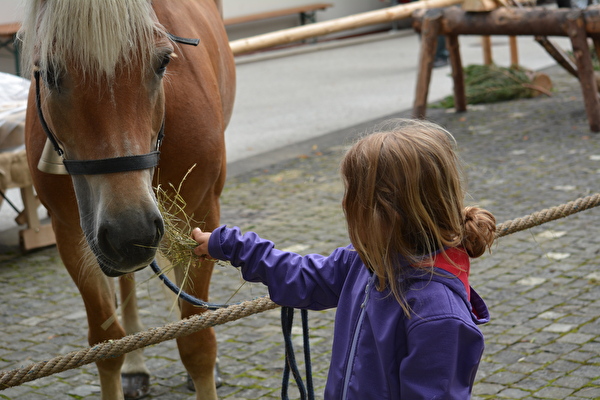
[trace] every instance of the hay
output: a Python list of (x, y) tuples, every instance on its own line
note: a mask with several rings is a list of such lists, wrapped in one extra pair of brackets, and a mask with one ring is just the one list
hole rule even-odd
[[(517, 99), (534, 97), (542, 93), (550, 95), (549, 88), (538, 85), (534, 82), (535, 74), (519, 66), (508, 68), (502, 67), (493, 65), (470, 65), (464, 68), (465, 88), (465, 92), (467, 104), (477, 104), (492, 103)], [(444, 108), (450, 108), (454, 107), (454, 96), (448, 96), (438, 104)]]
[[(192, 251), (198, 244), (190, 235), (195, 226), (204, 229), (205, 223), (194, 219), (194, 215), (187, 215), (186, 210), (187, 203), (181, 195), (181, 189), (187, 177), (195, 167), (195, 164), (188, 171), (177, 187), (169, 183), (169, 190), (164, 189), (160, 184), (155, 189), (158, 207), (163, 219), (165, 231), (162, 241), (158, 249), (159, 253), (171, 264), (167, 268), (163, 268), (162, 272), (166, 273), (174, 268), (183, 269), (183, 280), (180, 285), (180, 291), (177, 297), (179, 298), (186, 282), (194, 282), (188, 278), (193, 271), (192, 267), (201, 267), (201, 262), (207, 261), (212, 269), (213, 263), (223, 266), (230, 266), (229, 262), (213, 259), (209, 257), (199, 257)], [(247, 282), (242, 279), (238, 288), (230, 295), (225, 304), (229, 303)], [(176, 308), (177, 302), (174, 302), (172, 309)]]
[[(198, 245), (191, 237), (191, 232), (194, 227), (202, 227), (203, 223), (195, 220), (193, 215), (188, 215), (185, 211), (187, 204), (180, 193), (182, 186), (190, 173), (195, 168), (194, 164), (187, 172), (177, 187), (170, 183), (169, 191), (159, 184), (155, 189), (158, 207), (163, 219), (165, 232), (161, 243), (158, 250), (161, 254), (171, 265), (167, 270), (175, 267), (184, 269), (184, 279), (180, 287), (183, 288), (184, 284), (188, 280), (192, 265), (197, 264), (200, 258), (192, 251)], [(168, 271), (163, 270), (163, 273)]]

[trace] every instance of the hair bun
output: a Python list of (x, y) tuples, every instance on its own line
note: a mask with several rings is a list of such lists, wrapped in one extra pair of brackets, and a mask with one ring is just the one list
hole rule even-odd
[(476, 207), (467, 207), (463, 209), (464, 232), (462, 244), (470, 257), (475, 258), (481, 256), (486, 250), (490, 248), (495, 238), (496, 224), (495, 217), (489, 211)]
[(477, 212), (477, 208), (475, 207), (465, 207), (463, 211), (463, 216), (465, 223), (468, 221), (473, 221), (475, 218)]

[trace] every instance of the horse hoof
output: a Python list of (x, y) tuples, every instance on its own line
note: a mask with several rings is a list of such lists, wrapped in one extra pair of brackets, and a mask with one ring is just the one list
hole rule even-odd
[[(215, 366), (214, 375), (216, 388), (218, 388), (222, 386), (223, 382), (218, 364), (218, 362)], [(195, 387), (192, 380), (190, 375), (188, 373), (187, 378), (187, 388), (191, 391), (195, 391)]]
[(139, 399), (144, 397), (148, 395), (150, 391), (150, 379), (148, 374), (142, 373), (125, 373), (121, 374), (124, 397), (129, 400)]

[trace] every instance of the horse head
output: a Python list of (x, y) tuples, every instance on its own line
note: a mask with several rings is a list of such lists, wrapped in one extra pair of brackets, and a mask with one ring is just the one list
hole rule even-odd
[[(41, 123), (56, 150), (64, 159), (64, 164), (70, 172), (79, 210), (80, 225), (88, 245), (106, 276), (117, 276), (143, 268), (152, 261), (164, 232), (163, 222), (152, 186), (154, 166), (158, 163), (158, 151), (165, 118), (165, 97), (163, 82), (167, 65), (174, 55), (173, 42), (158, 22), (148, 0), (131, 0), (118, 2), (122, 7), (103, 7), (97, 1), (61, 0), (45, 1), (39, 0), (31, 3), (39, 11), (26, 13), (36, 17), (36, 21), (24, 21), (23, 48), (29, 54), (37, 88), (37, 105)], [(105, 15), (109, 11), (119, 15)]]

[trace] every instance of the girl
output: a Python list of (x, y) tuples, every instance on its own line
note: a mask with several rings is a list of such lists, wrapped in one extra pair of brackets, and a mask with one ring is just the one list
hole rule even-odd
[(441, 127), (429, 122), (410, 120), (396, 120), (386, 124), (383, 130), (360, 139), (343, 158), (341, 172), (345, 186), (343, 206), (352, 245), (334, 250), (329, 256), (312, 254), (305, 256), (277, 250), (272, 242), (262, 239), (252, 232), (242, 234), (238, 228), (220, 227), (211, 234), (195, 228), (191, 236), (200, 244), (194, 250), (196, 254), (229, 261), (241, 269), (245, 280), (267, 284), (272, 300), (280, 305), (317, 310), (337, 307), (331, 361), (324, 399), (408, 399), (469, 399), (484, 346), (484, 339), (477, 325), (489, 321), (489, 313), (484, 302), (468, 284), (469, 258), (481, 256), (494, 240), (495, 218), (487, 211), (472, 207), (463, 208), (463, 192), (453, 137)]

